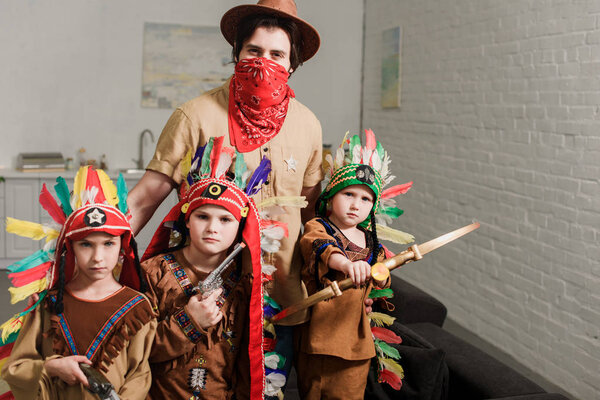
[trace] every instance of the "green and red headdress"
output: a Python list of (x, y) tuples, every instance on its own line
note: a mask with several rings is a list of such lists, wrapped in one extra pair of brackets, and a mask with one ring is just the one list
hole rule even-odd
[[(327, 216), (327, 201), (341, 190), (349, 186), (358, 184), (367, 186), (373, 191), (375, 198), (372, 213), (377, 221), (377, 228), (379, 237), (403, 244), (411, 242), (414, 238), (410, 235), (387, 227), (391, 220), (400, 216), (404, 212), (397, 207), (394, 199), (397, 195), (406, 193), (412, 187), (412, 182), (385, 188), (395, 177), (390, 173), (389, 166), (391, 162), (390, 157), (381, 144), (376, 139), (372, 130), (365, 130), (365, 146), (361, 145), (360, 136), (354, 135), (349, 140), (347, 132), (334, 156), (330, 155), (326, 156), (325, 180), (326, 186), (319, 199), (316, 206), (316, 215)], [(359, 226), (368, 227), (371, 223), (370, 219), (365, 219)]]

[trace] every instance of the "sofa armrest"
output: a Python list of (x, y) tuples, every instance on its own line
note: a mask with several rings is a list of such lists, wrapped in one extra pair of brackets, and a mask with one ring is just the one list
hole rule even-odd
[(389, 300), (395, 306), (395, 310), (387, 312), (391, 316), (395, 317), (397, 321), (403, 324), (426, 322), (434, 324), (441, 327), (445, 320), (447, 313), (446, 307), (439, 301), (427, 293), (397, 276), (393, 274), (391, 276), (391, 287), (394, 293), (394, 297)]

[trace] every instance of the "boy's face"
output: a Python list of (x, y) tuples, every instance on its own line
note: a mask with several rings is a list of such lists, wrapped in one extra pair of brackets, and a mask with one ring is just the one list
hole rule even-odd
[(217, 255), (226, 252), (236, 239), (239, 226), (239, 223), (231, 213), (221, 206), (215, 205), (203, 205), (194, 210), (190, 216), (186, 225), (189, 231), (190, 239), (190, 249), (197, 253), (208, 257)]
[(331, 213), (329, 217), (339, 229), (343, 229), (355, 227), (369, 216), (371, 210), (374, 204), (374, 195), (371, 189), (364, 185), (358, 185), (349, 186), (341, 190), (334, 195), (331, 200)]
[(78, 279), (84, 279), (89, 282), (93, 282), (106, 279), (113, 279), (112, 272), (118, 263), (121, 247), (121, 236), (113, 236), (103, 232), (95, 232), (78, 241), (73, 241), (72, 246), (74, 252), (77, 268), (77, 275)]
[(290, 40), (287, 34), (283, 29), (276, 27), (269, 28), (263, 27), (258, 27), (250, 38), (244, 42), (239, 55), (239, 59), (248, 59), (260, 57), (264, 57), (281, 65), (289, 72), (294, 72), (290, 70), (291, 63), (290, 56), (291, 45)]

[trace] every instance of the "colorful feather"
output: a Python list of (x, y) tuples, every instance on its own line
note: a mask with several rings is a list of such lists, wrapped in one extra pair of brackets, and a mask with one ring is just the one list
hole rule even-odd
[(263, 157), (258, 167), (254, 171), (248, 182), (245, 192), (248, 196), (252, 196), (256, 194), (260, 189), (262, 185), (266, 181), (271, 170), (271, 163), (269, 159), (265, 157)]
[(14, 263), (6, 268), (11, 272), (16, 273), (30, 269), (35, 267), (39, 265), (52, 260), (53, 252), (47, 252), (43, 250), (39, 250), (34, 253), (26, 257), (21, 260)]
[(205, 146), (201, 160), (200, 165), (200, 169), (199, 173), (200, 177), (204, 177), (210, 175), (210, 164), (212, 148), (213, 148), (214, 137), (211, 137), (208, 142)]
[(369, 298), (373, 299), (380, 298), (392, 298), (394, 295), (393, 289), (387, 288), (385, 289), (373, 289), (369, 294)]
[[(379, 340), (389, 343), (399, 344), (402, 343), (402, 339), (392, 331), (386, 328), (380, 327), (374, 326), (376, 327), (371, 327), (371, 331), (374, 337)], [(389, 317), (392, 318), (394, 317)]]
[(49, 261), (32, 268), (24, 271), (9, 273), (8, 278), (10, 279), (13, 286), (18, 287), (24, 286), (34, 281), (45, 277), (47, 272), (51, 266), (53, 262)]
[(400, 379), (404, 378), (404, 372), (402, 366), (395, 361), (389, 358), (379, 358), (379, 363), (383, 364), (384, 368), (397, 375)]
[(224, 137), (220, 136), (213, 139), (211, 152), (210, 159), (210, 176), (215, 179), (216, 176), (216, 172), (219, 161), (221, 156)]
[(222, 179), (231, 166), (234, 156), (234, 149), (230, 147), (223, 147), (220, 155), (218, 161), (214, 174), (217, 179)]
[(50, 193), (47, 188), (44, 182), (39, 198), (40, 203), (54, 221), (62, 226), (65, 223), (66, 219), (65, 213), (62, 209), (57, 203), (53, 196)]
[(394, 373), (387, 369), (384, 369), (379, 371), (379, 382), (386, 383), (396, 390), (400, 390), (402, 386), (402, 378)]
[(379, 353), (390, 358), (397, 359), (401, 358), (400, 357), (398, 350), (391, 346), (387, 343), (384, 341), (376, 339), (374, 342), (375, 346)]
[(105, 198), (109, 205), (116, 207), (119, 202), (118, 192), (116, 187), (112, 181), (106, 173), (102, 170), (96, 170), (99, 180), (100, 185)]
[(71, 203), (74, 209), (80, 208), (82, 204), (82, 195), (86, 187), (86, 184), (88, 173), (89, 166), (84, 168), (80, 168), (77, 173), (74, 181), (73, 192)]
[(118, 206), (119, 210), (124, 214), (126, 214), (128, 210), (127, 200), (128, 192), (127, 186), (124, 178), (122, 174), (120, 173), (117, 180), (117, 188)]
[(67, 218), (73, 211), (70, 200), (70, 194), (67, 183), (63, 177), (57, 177), (56, 182), (57, 182), (54, 188), (57, 195), (61, 203), (61, 206)]
[(377, 144), (377, 142), (374, 134), (372, 130), (370, 129), (365, 129), (365, 147), (370, 150), (376, 150)]
[(52, 238), (53, 237), (58, 237), (59, 232), (55, 230), (38, 223), (29, 222), (7, 217), (6, 222), (6, 231), (21, 236), (30, 238), (34, 240), (40, 240), (46, 237)]
[(186, 177), (186, 181), (190, 187), (194, 183), (190, 181), (190, 178), (189, 174), (191, 170), (192, 162), (192, 149), (190, 148), (183, 158), (180, 165), (180, 172), (182, 177)]
[(350, 140), (349, 150), (349, 154), (351, 161), (351, 163), (357, 164), (361, 162), (362, 150), (359, 136), (357, 135), (353, 135)]
[(383, 207), (378, 211), (382, 214), (384, 214), (388, 216), (393, 219), (397, 218), (402, 215), (404, 211), (401, 209), (397, 207)]
[(45, 277), (38, 280), (30, 283), (21, 287), (11, 287), (8, 289), (11, 295), (11, 304), (15, 304), (25, 299), (34, 293), (38, 293), (46, 289), (47, 285), (47, 281)]
[(385, 199), (387, 199), (395, 197), (401, 194), (405, 194), (412, 187), (413, 183), (412, 181), (407, 183), (399, 185), (396, 185), (387, 189), (382, 192), (381, 197)]
[(235, 155), (234, 173), (235, 175), (234, 182), (241, 190), (245, 190), (246, 182), (243, 174), (247, 171), (247, 167), (242, 153), (241, 153), (236, 150)]
[(387, 240), (395, 243), (402, 244), (406, 244), (414, 242), (414, 236), (408, 233), (388, 227), (381, 225), (377, 224), (377, 235), (380, 240)]
[(368, 316), (373, 323), (377, 326), (379, 327), (392, 324), (395, 319), (395, 318), (383, 313), (376, 312), (372, 312), (368, 314)]

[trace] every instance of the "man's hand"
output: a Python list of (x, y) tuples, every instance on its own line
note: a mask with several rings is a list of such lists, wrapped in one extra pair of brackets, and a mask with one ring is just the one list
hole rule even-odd
[(203, 299), (202, 294), (198, 294), (191, 297), (188, 302), (187, 307), (192, 317), (196, 323), (204, 329), (206, 329), (218, 323), (223, 318), (223, 314), (217, 305), (216, 300), (223, 290), (221, 287), (211, 293), (208, 297), (204, 298)]
[(81, 369), (78, 363), (83, 363), (91, 365), (91, 362), (86, 356), (79, 355), (51, 359), (44, 361), (44, 368), (51, 377), (57, 377), (69, 385), (74, 385), (80, 382), (86, 387), (89, 386), (88, 381)]
[(156, 210), (176, 185), (168, 176), (152, 170), (148, 170), (132, 190), (128, 193), (127, 203), (131, 212), (132, 217), (130, 221), (131, 228), (136, 236), (150, 219)]

